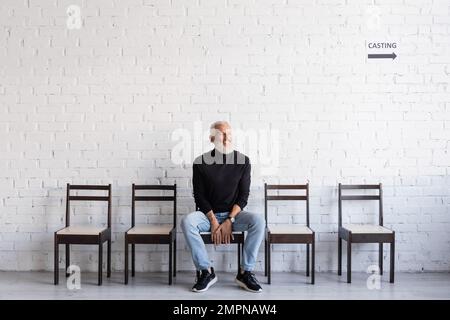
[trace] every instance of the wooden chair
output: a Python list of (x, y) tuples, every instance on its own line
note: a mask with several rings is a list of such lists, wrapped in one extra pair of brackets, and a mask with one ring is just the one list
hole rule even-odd
[[(339, 227), (338, 236), (338, 275), (342, 275), (342, 240), (347, 241), (347, 282), (351, 284), (351, 257), (352, 243), (379, 243), (379, 264), (380, 274), (383, 275), (383, 243), (390, 243), (390, 283), (394, 283), (395, 241), (395, 232), (383, 226), (382, 184), (374, 185), (343, 185), (339, 182), (338, 217), (338, 223)], [(367, 224), (342, 224), (342, 200), (379, 200), (379, 225)], [(379, 195), (342, 195), (342, 190), (371, 190), (379, 190)]]
[[(310, 228), (309, 211), (309, 184), (303, 185), (269, 185), (265, 182), (264, 189), (266, 230), (265, 243), (265, 274), (268, 278), (268, 283), (271, 284), (271, 250), (272, 244), (306, 244), (306, 276), (310, 276), (310, 244), (311, 246), (311, 284), (314, 284), (315, 280), (315, 232)], [(306, 226), (298, 225), (278, 225), (269, 227), (268, 212), (268, 201), (277, 201), (279, 200), (286, 200), (284, 201), (297, 200), (306, 201)], [(306, 190), (306, 195), (268, 195), (268, 190), (297, 190)]]
[[(243, 255), (243, 247), (245, 239), (245, 232), (232, 231), (234, 232), (232, 232), (234, 240), (233, 238), (232, 240), (231, 238), (230, 243), (235, 244), (237, 244), (237, 255), (238, 253), (237, 262), (237, 269), (238, 273), (240, 271), (241, 255), (242, 253)], [(205, 244), (214, 244), (211, 238), (211, 232), (201, 232), (200, 234)], [(200, 210), (197, 206), (196, 210), (198, 211)]]
[[(132, 261), (131, 259), (132, 278), (135, 276), (135, 244), (169, 244), (169, 267), (168, 274), (170, 286), (172, 283), (172, 273), (174, 278), (176, 275), (176, 214), (177, 216), (176, 205), (177, 191), (176, 184), (172, 185), (138, 185), (132, 184), (132, 197), (131, 220), (131, 228), (125, 232), (125, 267), (124, 272), (125, 284), (128, 284), (129, 262), (129, 245), (131, 244)], [(135, 226), (135, 206), (137, 201), (173, 201), (173, 224), (143, 225)], [(136, 195), (136, 190), (142, 190), (173, 191), (173, 196), (140, 196)]]
[[(66, 207), (66, 227), (59, 230), (54, 233), (54, 283), (56, 286), (59, 282), (59, 244), (65, 244), (66, 253), (66, 277), (68, 277), (67, 269), (70, 264), (70, 244), (95, 245), (99, 245), (98, 272), (98, 285), (102, 284), (103, 243), (107, 241), (107, 277), (109, 278), (111, 274), (111, 184), (107, 185), (73, 185), (67, 184)], [(107, 216), (107, 227), (85, 226), (71, 226), (70, 221), (70, 201), (105, 201), (108, 203)], [(108, 191), (108, 196), (75, 196), (70, 194), (70, 190), (99, 190)]]

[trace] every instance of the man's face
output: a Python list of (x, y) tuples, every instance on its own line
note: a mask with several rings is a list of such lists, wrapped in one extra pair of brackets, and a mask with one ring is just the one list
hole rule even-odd
[(215, 145), (217, 147), (219, 146), (226, 149), (231, 147), (232, 145), (232, 136), (231, 127), (228, 125), (221, 125), (214, 129), (212, 131), (211, 140)]

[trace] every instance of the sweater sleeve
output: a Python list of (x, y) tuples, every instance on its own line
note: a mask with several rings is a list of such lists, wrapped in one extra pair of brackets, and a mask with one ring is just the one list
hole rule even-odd
[(199, 164), (194, 163), (193, 168), (193, 188), (194, 198), (196, 205), (197, 208), (205, 214), (206, 214), (213, 209), (210, 203), (207, 199), (206, 189), (204, 184), (204, 180), (202, 176), (201, 175)]
[(248, 199), (250, 190), (251, 172), (251, 165), (249, 161), (247, 161), (245, 165), (244, 172), (239, 182), (238, 190), (239, 190), (238, 198), (237, 199), (236, 204), (238, 204), (242, 211), (247, 204)]

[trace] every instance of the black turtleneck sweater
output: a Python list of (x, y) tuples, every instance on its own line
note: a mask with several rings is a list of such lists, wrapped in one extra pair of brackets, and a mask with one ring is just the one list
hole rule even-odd
[(251, 165), (248, 157), (237, 151), (227, 154), (221, 153), (214, 149), (196, 158), (193, 165), (193, 189), (194, 197), (197, 208), (205, 214), (212, 210), (214, 213), (230, 211), (235, 203), (242, 209), (246, 206), (249, 194)]

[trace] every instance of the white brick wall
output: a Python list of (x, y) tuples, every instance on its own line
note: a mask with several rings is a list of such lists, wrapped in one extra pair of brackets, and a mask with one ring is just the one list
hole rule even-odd
[[(129, 0), (125, 1), (49, 0), (1, 0), (0, 18), (0, 270), (52, 270), (53, 231), (63, 226), (65, 183), (113, 183), (113, 269), (123, 270), (123, 232), (130, 224), (130, 183), (177, 183), (179, 187), (179, 213), (184, 214), (195, 208), (191, 196), (190, 165), (174, 165), (169, 157), (176, 142), (170, 140), (173, 129), (184, 128), (192, 131), (194, 121), (202, 121), (204, 128), (213, 120), (228, 119), (236, 129), (280, 129), (280, 154), (278, 176), (262, 176), (260, 166), (254, 165), (252, 190), (248, 210), (262, 213), (262, 179), (269, 182), (302, 183), (309, 179), (312, 187), (311, 224), (318, 234), (317, 267), (319, 271), (336, 270), (337, 183), (384, 183), (385, 224), (397, 231), (397, 269), (407, 271), (450, 270), (450, 13), (448, 0), (375, 1), (345, 0)], [(274, 248), (274, 270), (304, 270), (304, 247), (281, 245)], [(159, 246), (138, 246), (137, 270), (166, 270), (168, 258), (166, 248)], [(394, 41), (398, 44), (396, 60), (367, 60), (367, 43), (372, 41)], [(354, 252), (354, 270), (364, 270), (377, 260), (377, 245), (358, 245)], [(96, 248), (75, 247), (73, 260), (83, 269), (96, 270)], [(234, 247), (209, 251), (218, 269), (235, 270)], [(80, 5), (83, 25), (79, 31), (66, 28), (66, 9), (71, 4)], [(74, 221), (99, 222), (100, 209), (96, 204), (88, 216), (82, 206), (73, 210)], [(369, 205), (362, 210), (349, 207), (353, 222), (371, 221), (377, 206)], [(382, 18), (379, 30), (368, 28), (368, 10), (375, 2)], [(188, 270), (194, 268), (180, 233), (179, 268)], [(272, 211), (274, 222), (303, 221), (285, 214), (295, 208), (281, 207)], [(138, 221), (152, 221), (168, 210), (149, 207), (150, 216), (138, 215)], [(262, 254), (257, 268), (262, 270)]]

